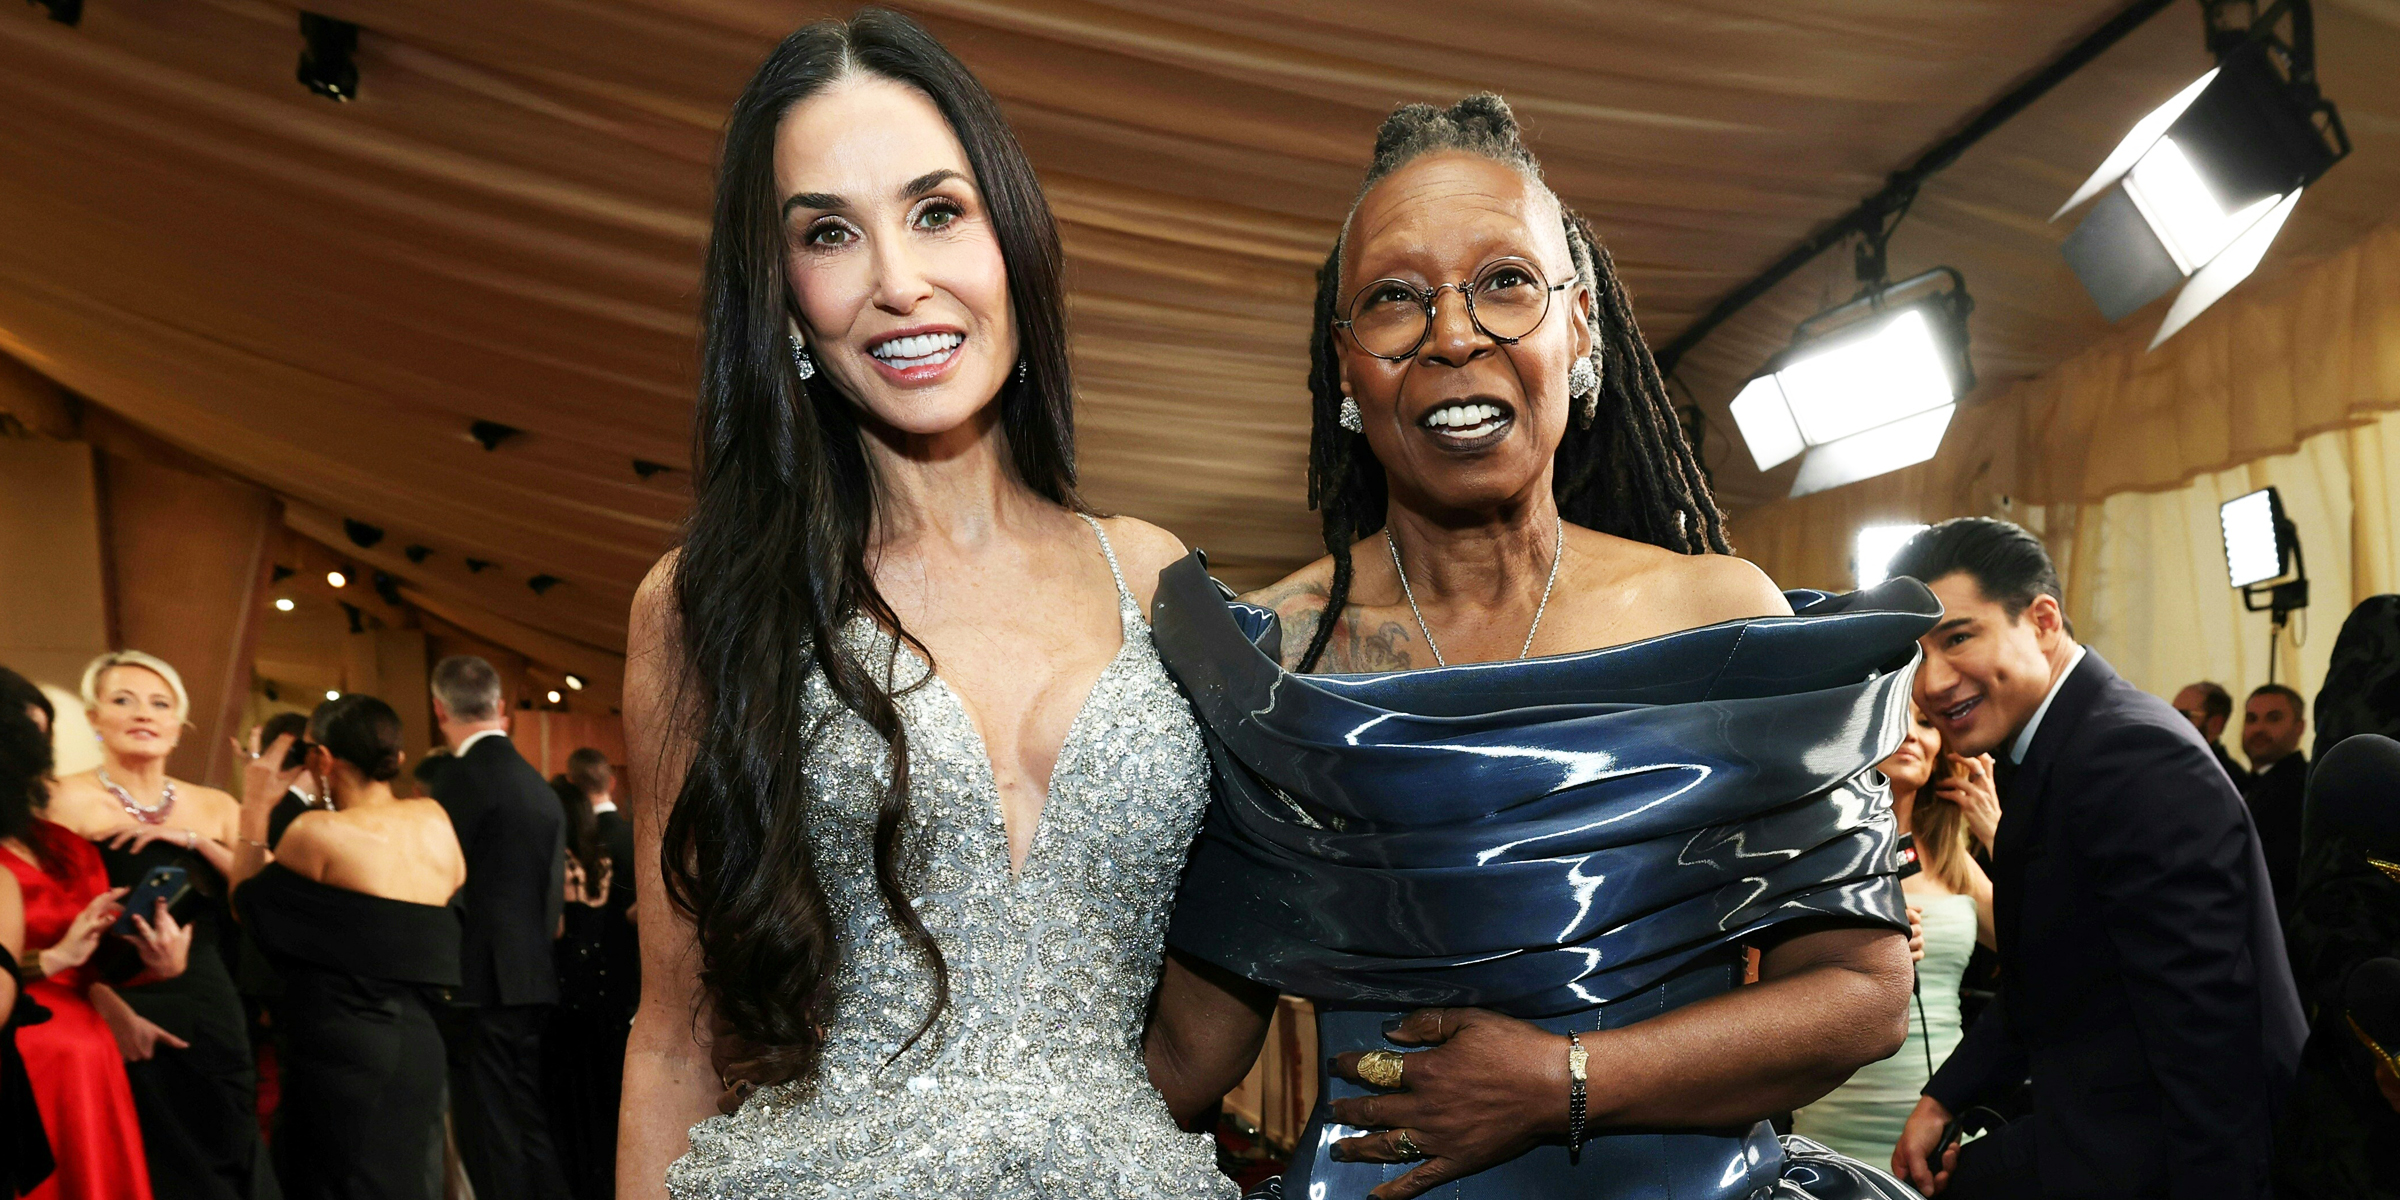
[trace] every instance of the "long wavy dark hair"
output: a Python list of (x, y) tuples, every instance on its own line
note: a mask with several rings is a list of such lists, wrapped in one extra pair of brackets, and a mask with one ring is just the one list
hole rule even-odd
[[(1608, 251), (1585, 219), (1560, 201), (1565, 237), (1579, 280), (1596, 297), (1590, 323), (1599, 392), (1571, 397), (1577, 410), (1555, 458), (1554, 493), (1563, 519), (1588, 528), (1686, 553), (1731, 553), (1723, 522), (1700, 464), (1686, 440)], [(1327, 604), (1299, 666), (1312, 671), (1332, 636), (1353, 582), (1352, 545), (1384, 526), (1388, 496), (1387, 476), (1363, 435), (1342, 428), (1338, 419), (1342, 397), (1333, 323), (1339, 315), (1342, 245), (1340, 239), (1318, 275), (1309, 380), (1313, 406), (1308, 500), (1320, 513), (1323, 542), (1335, 563)], [(1447, 150), (1475, 154), (1512, 166), (1539, 184), (1542, 172), (1505, 101), (1495, 94), (1470, 95), (1446, 110), (1420, 103), (1399, 107), (1382, 124), (1358, 199), (1385, 177), (1423, 155)]]
[[(908, 18), (871, 8), (844, 22), (816, 22), (787, 37), (764, 62), (734, 107), (726, 127), (703, 284), (704, 360), (695, 431), (695, 502), (674, 573), (681, 632), (680, 686), (695, 755), (665, 825), (662, 867), (670, 898), (694, 919), (705, 985), (720, 1023), (750, 1046), (763, 1070), (795, 1080), (814, 1073), (838, 955), (837, 934), (805, 830), (806, 767), (825, 727), (804, 700), (808, 678), (820, 672), (837, 698), (888, 743), (888, 777), (874, 832), (874, 880), (891, 918), (932, 969), (934, 998), (910, 1044), (926, 1033), (948, 1002), (948, 969), (941, 949), (907, 900), (902, 841), (909, 795), (908, 740), (891, 689), (899, 642), (915, 643), (878, 590), (867, 565), (877, 490), (857, 408), (822, 374), (800, 380), (787, 341), (786, 236), (773, 176), (774, 135), (786, 112), (841, 78), (863, 73), (910, 85), (931, 98), (962, 145), (998, 238), (1026, 374), (1003, 385), (999, 423), (1015, 476), (1034, 493), (1076, 510), (1070, 375), (1057, 228), (1030, 163), (988, 92), (941, 44)], [(896, 635), (881, 663), (866, 662), (839, 635), (847, 619), (862, 613)]]
[[(0, 666), (0, 838), (19, 840), (35, 853), (37, 863), (46, 873), (60, 874), (64, 866), (55, 853), (51, 840), (37, 833), (37, 811), (47, 803), (49, 778), (54, 766), (52, 737), (47, 727), (55, 722), (55, 709), (38, 687), (12, 669)], [(44, 714), (39, 724), (31, 714), (34, 709)]]

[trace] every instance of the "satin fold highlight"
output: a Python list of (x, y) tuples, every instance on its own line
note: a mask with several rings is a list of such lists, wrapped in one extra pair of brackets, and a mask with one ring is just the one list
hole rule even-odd
[(1181, 888), (1168, 943), (1247, 977), (1330, 1005), (1381, 1008), (1473, 1004), (1528, 1018), (1586, 1010), (1629, 996), (1779, 923), (1812, 918), (1907, 927), (1891, 855), (1897, 835), (1884, 782), (1871, 771), (1903, 738), (1919, 637), (1941, 613), (1925, 587), (1905, 578), (1854, 594), (1789, 593), (1797, 615), (1729, 622), (1587, 653), (1381, 674), (1295, 676), (1279, 667), (1280, 624), (1272, 612), (1228, 599), (1197, 553), (1162, 572), (1152, 622), (1161, 656), (1200, 714), (1215, 764), (1215, 796)]

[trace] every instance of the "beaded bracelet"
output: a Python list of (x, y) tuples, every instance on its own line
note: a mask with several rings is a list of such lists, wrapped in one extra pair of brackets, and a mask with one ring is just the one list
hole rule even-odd
[(1581, 1147), (1585, 1139), (1587, 1096), (1586, 1090), (1588, 1053), (1577, 1034), (1569, 1033), (1568, 1065), (1570, 1080), (1568, 1146), (1571, 1164), (1578, 1163)]

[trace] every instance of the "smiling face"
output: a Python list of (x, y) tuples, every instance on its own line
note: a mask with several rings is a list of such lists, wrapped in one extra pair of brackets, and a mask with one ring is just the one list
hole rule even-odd
[(153, 671), (137, 666), (115, 666), (104, 671), (94, 691), (99, 705), (90, 711), (90, 722), (106, 748), (120, 760), (159, 758), (170, 754), (180, 739), (181, 723), (176, 710), (176, 696), (166, 680)]
[(1927, 584), (1944, 608), (1941, 622), (1919, 640), (1925, 656), (1915, 677), (1914, 696), (1952, 751), (1967, 756), (1995, 753), (2015, 737), (2049, 693), (2057, 663), (2073, 652), (2056, 599), (2040, 594), (2012, 619), (2002, 603), (1986, 597), (1973, 576), (1957, 570)]
[(1895, 793), (1911, 795), (1922, 789), (1931, 777), (1941, 744), (1941, 734), (1923, 708), (1912, 704), (1907, 735), (1897, 749), (1878, 766), (1878, 770), (1889, 780)]
[(795, 105), (783, 118), (776, 133), (775, 180), (784, 215), (787, 277), (799, 331), (817, 368), (877, 423), (908, 435), (933, 436), (964, 426), (994, 399), (1017, 362), (1018, 346), (1001, 249), (961, 142), (928, 96), (904, 84), (870, 75), (854, 75)]
[[(1570, 284), (1551, 296), (1539, 324), (1513, 344), (1503, 344), (1476, 328), (1456, 287), (1439, 292), (1429, 330), (1411, 358), (1394, 362), (1368, 355), (1348, 333), (1335, 332), (1343, 384), (1362, 412), (1366, 437), (1396, 496), (1420, 508), (1485, 511), (1547, 486), (1552, 463), (1570, 418), (1568, 371), (1592, 349), (1589, 327), (1583, 318), (1593, 299), (1575, 275), (1556, 201), (1546, 189), (1511, 166), (1472, 154), (1442, 151), (1419, 158), (1382, 179), (1362, 199), (1348, 226), (1337, 305), (1347, 314), (1360, 292), (1381, 279), (1397, 279), (1420, 291), (1477, 279), (1494, 260), (1513, 257), (1531, 262), (1551, 284)], [(1524, 286), (1524, 281), (1502, 278), (1495, 286)]]

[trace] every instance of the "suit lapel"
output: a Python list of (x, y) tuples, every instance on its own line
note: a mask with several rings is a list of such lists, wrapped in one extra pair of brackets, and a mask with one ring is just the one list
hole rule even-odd
[[(1995, 770), (2003, 815), (1995, 832), (1993, 852), (1995, 923), (2005, 965), (2022, 944), (2017, 935), (2022, 908), (2024, 871), (2030, 859), (2046, 851), (2041, 833), (2053, 770), (2065, 743), (2082, 723), (2107, 682), (2116, 676), (2096, 652), (2087, 648), (2044, 714), (2023, 762), (2005, 771)], [(2000, 757), (2005, 768), (2005, 744)]]

